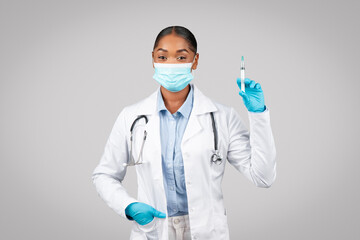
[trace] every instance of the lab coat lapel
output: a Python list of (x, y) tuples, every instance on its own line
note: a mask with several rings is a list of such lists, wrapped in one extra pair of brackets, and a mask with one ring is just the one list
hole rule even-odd
[(151, 162), (154, 167), (152, 167), (152, 175), (154, 179), (159, 180), (160, 180), (162, 175), (161, 156), (161, 149), (160, 128), (160, 119), (158, 114), (151, 114), (153, 115), (149, 116), (149, 120), (145, 127), (145, 129), (147, 132), (147, 138), (146, 140), (148, 145), (144, 157), (146, 156), (146, 160), (147, 162)]
[(199, 115), (209, 112), (214, 111), (218, 110), (217, 109), (213, 102), (200, 91), (195, 84), (191, 84), (194, 88), (194, 96), (192, 112), (191, 112), (189, 120), (183, 136), (182, 143), (182, 144), (189, 140), (190, 138), (199, 133), (202, 129), (202, 127), (199, 121)]
[(195, 135), (202, 130), (202, 126), (200, 124), (197, 116), (193, 114), (190, 114), (190, 115), (184, 134), (182, 140), (182, 144), (189, 140), (191, 137)]

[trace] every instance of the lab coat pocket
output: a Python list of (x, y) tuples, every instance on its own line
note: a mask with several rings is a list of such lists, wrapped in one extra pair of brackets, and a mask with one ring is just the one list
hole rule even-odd
[(154, 229), (156, 225), (156, 217), (154, 217), (152, 221), (144, 225), (137, 224), (139, 225), (139, 229), (140, 229), (144, 232), (148, 232)]
[(215, 230), (219, 239), (228, 239), (226, 238), (227, 234), (227, 228), (228, 228), (226, 212), (222, 213), (216, 213), (215, 216)]
[(159, 239), (157, 228), (157, 224), (158, 218), (154, 217), (152, 221), (147, 224), (143, 225), (138, 224), (138, 228), (146, 235), (147, 239), (156, 240), (154, 239)]

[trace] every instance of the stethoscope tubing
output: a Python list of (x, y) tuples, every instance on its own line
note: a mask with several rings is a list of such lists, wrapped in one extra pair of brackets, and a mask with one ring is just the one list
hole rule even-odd
[[(133, 137), (133, 129), (137, 121), (138, 121), (142, 118), (144, 118), (147, 125), (148, 119), (146, 115), (139, 115), (133, 122), (130, 129), (131, 136), (130, 137), (130, 163), (124, 163), (124, 166), (131, 166), (139, 164), (141, 164), (140, 159), (142, 154), (143, 148), (147, 135), (147, 133), (145, 129), (144, 132), (144, 136), (142, 144), (139, 155), (136, 162), (134, 158), (133, 157), (132, 151)], [(214, 146), (215, 152), (211, 157), (211, 162), (218, 163), (216, 164), (221, 164), (222, 160), (223, 159), (219, 156), (218, 149), (218, 134), (216, 126), (213, 112), (210, 112), (212, 122), (212, 126), (214, 137)]]

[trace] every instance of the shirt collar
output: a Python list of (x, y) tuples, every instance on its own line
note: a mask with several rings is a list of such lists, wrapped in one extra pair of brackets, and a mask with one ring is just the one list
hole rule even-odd
[[(189, 118), (192, 109), (193, 103), (193, 88), (190, 83), (189, 86), (190, 86), (190, 90), (185, 101), (181, 107), (176, 111), (179, 112), (184, 116), (184, 117)], [(158, 110), (159, 112), (163, 110), (167, 110), (166, 106), (165, 106), (161, 91), (159, 87), (158, 94), (158, 105), (157, 103)]]

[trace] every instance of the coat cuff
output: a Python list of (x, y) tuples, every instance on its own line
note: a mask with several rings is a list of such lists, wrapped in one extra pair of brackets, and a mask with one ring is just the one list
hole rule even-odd
[(121, 201), (120, 208), (118, 213), (123, 217), (131, 221), (133, 221), (133, 220), (130, 216), (128, 217), (125, 212), (126, 207), (132, 203), (136, 202), (140, 202), (134, 198), (130, 197)]
[(251, 118), (255, 117), (256, 118), (261, 117), (265, 117), (266, 119), (269, 115), (269, 109), (265, 104), (265, 110), (262, 112), (254, 112), (248, 111), (249, 117)]

